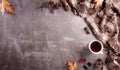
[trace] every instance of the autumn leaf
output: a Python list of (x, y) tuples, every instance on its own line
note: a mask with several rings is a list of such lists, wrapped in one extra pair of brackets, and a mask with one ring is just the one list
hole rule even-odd
[(94, 0), (95, 4), (95, 10), (97, 8), (101, 8), (104, 0)]
[(0, 8), (3, 15), (5, 11), (10, 14), (15, 14), (15, 13), (12, 7), (12, 3), (11, 3), (6, 0), (2, 0), (2, 3), (0, 3)]
[(67, 65), (68, 70), (76, 70), (77, 69), (77, 65), (76, 62), (71, 62), (73, 61), (68, 60), (66, 65)]

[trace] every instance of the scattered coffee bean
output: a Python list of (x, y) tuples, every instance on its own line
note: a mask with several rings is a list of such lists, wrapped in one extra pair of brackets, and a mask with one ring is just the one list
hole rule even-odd
[(94, 64), (94, 67), (99, 68), (101, 68), (102, 67), (104, 63), (102, 59), (100, 58), (96, 60)]
[(93, 63), (89, 62), (87, 64), (89, 67), (93, 65), (91, 64)]
[(70, 11), (71, 9), (70, 5), (68, 4), (67, 0), (60, 0), (60, 1), (63, 5), (66, 11)]
[(49, 0), (48, 2), (48, 6), (49, 8), (53, 8), (54, 6), (54, 1), (53, 0)]
[(84, 65), (83, 66), (84, 69), (88, 69), (88, 67)]
[(90, 34), (91, 32), (89, 28), (90, 27), (85, 27), (84, 30), (86, 33), (86, 34)]

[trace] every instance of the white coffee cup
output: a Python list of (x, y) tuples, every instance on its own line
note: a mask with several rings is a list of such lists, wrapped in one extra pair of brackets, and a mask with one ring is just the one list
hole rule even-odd
[(90, 52), (92, 52), (94, 54), (103, 54), (103, 45), (101, 41), (97, 40), (94, 40), (89, 43), (89, 48)]

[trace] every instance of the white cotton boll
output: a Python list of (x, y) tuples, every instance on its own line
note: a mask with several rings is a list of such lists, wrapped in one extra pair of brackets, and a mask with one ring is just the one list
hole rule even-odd
[(107, 41), (109, 38), (110, 37), (105, 34), (102, 34), (101, 36), (104, 41)]
[(119, 64), (115, 59), (114, 62), (116, 65), (120, 65)]
[(69, 2), (74, 8), (77, 3), (77, 0), (69, 0)]

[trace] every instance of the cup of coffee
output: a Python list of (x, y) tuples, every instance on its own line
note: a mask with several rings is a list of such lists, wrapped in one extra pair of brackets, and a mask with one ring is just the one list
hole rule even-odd
[(89, 45), (89, 50), (94, 54), (103, 54), (103, 46), (102, 42), (101, 42), (98, 40), (94, 40), (90, 42)]

